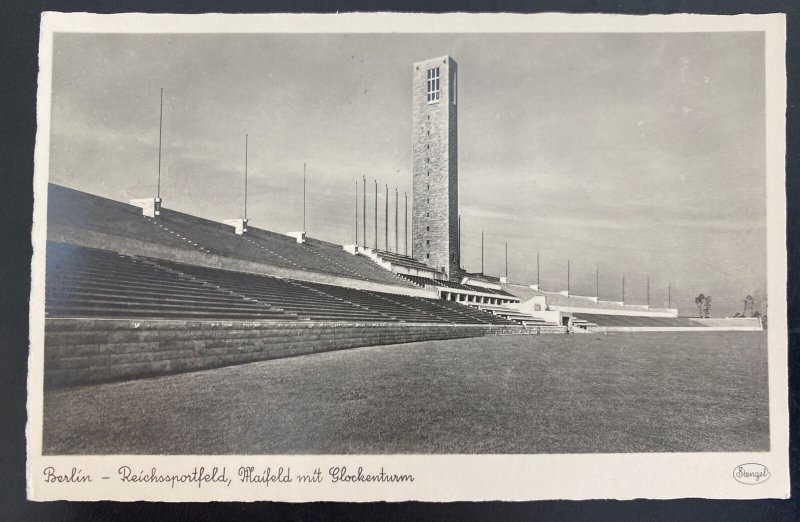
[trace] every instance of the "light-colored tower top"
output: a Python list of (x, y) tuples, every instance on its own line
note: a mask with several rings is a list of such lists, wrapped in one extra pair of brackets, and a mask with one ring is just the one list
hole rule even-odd
[(453, 277), (460, 267), (458, 240), (458, 165), (457, 120), (458, 89), (457, 63), (449, 55), (416, 63), (413, 67), (412, 140), (413, 197), (412, 212), (413, 256), (418, 260)]

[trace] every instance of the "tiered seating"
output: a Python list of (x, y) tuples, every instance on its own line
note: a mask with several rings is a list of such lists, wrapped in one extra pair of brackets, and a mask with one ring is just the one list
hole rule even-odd
[(471, 285), (467, 285), (445, 280), (436, 280), (424, 277), (405, 274), (397, 274), (401, 277), (421, 287), (425, 287), (426, 285), (465, 290), (490, 294), (500, 295), (506, 297), (516, 298), (516, 296), (505, 291)]
[(143, 216), (141, 208), (56, 185), (50, 183), (48, 198), (48, 222), (75, 231), (85, 230), (162, 245), (186, 249), (283, 267), (365, 280), (398, 286), (412, 286), (407, 281), (380, 267), (364, 256), (352, 255), (344, 251), (341, 246), (309, 238), (302, 244), (298, 244), (294, 238), (250, 226), (245, 235), (236, 235), (232, 226), (168, 209), (162, 208), (160, 216), (153, 218)]
[(422, 263), (411, 257), (396, 253), (380, 250), (373, 250), (380, 258), (393, 264), (419, 270), (432, 271), (431, 267)]
[[(285, 267), (298, 268), (297, 265), (276, 252), (265, 250), (249, 239), (250, 235), (236, 235), (231, 226), (167, 209), (162, 209), (160, 217), (154, 218), (144, 218), (155, 225), (189, 240), (191, 244), (196, 245), (206, 251), (216, 254), (258, 262), (262, 262)], [(295, 241), (287, 237), (287, 245)]]
[(507, 320), (526, 326), (558, 326), (557, 324), (545, 321), (544, 319), (534, 317), (521, 311), (506, 307), (497, 305), (475, 304), (474, 306), (479, 309), (501, 317)]
[(438, 305), (450, 308), (462, 314), (467, 315), (473, 318), (474, 322), (484, 322), (497, 325), (513, 325), (518, 324), (513, 321), (508, 320), (498, 315), (482, 311), (476, 308), (460, 303), (442, 300), (436, 302)]
[(105, 233), (120, 237), (136, 239), (173, 247), (194, 248), (186, 241), (177, 236), (152, 225), (142, 218), (142, 210), (137, 207), (56, 185), (50, 184), (48, 188), (48, 224), (61, 225), (80, 230), (86, 230)]
[(399, 306), (414, 310), (431, 318), (430, 322), (436, 322), (462, 324), (475, 324), (474, 320), (457, 312), (439, 305), (442, 301), (435, 299), (427, 299), (401, 295), (389, 294), (380, 294), (373, 292), (367, 292), (373, 295), (380, 297)]
[(615, 315), (595, 314), (581, 313), (579, 314), (572, 314), (577, 318), (590, 322), (602, 327), (608, 326), (615, 327), (701, 327), (706, 325), (686, 317), (658, 317)]
[(477, 291), (482, 291), (493, 294), (505, 297), (511, 298), (518, 299), (515, 295), (500, 289), (495, 289), (473, 286), (471, 287)]
[(430, 278), (405, 274), (397, 274), (401, 277), (421, 287), (425, 287), (427, 285), (431, 285), (450, 288), (466, 290), (475, 290), (470, 286), (444, 280), (435, 280)]
[(382, 314), (390, 320), (409, 322), (448, 322), (440, 321), (437, 317), (424, 313), (417, 309), (403, 306), (389, 299), (391, 294), (375, 293), (354, 289), (323, 284), (302, 282), (301, 285), (312, 288), (324, 293), (364, 307)]
[(328, 261), (330, 269), (338, 271), (340, 268), (345, 270), (337, 272), (341, 275), (399, 286), (412, 286), (395, 274), (378, 266), (368, 258), (360, 255), (353, 255), (348, 253), (339, 245), (311, 238), (307, 238), (302, 246), (315, 252), (320, 256)]
[(298, 318), (265, 305), (198, 282), (181, 278), (176, 274), (154, 266), (148, 262), (110, 252), (48, 241), (46, 268), (46, 314), (50, 317), (125, 317), (148, 318), (196, 318), (286, 320)]
[(48, 241), (46, 299), (48, 317), (94, 317), (232, 319), (255, 320), (304, 320), (348, 322), (395, 322), (457, 324), (512, 324), (520, 318), (508, 319), (459, 304), (440, 300), (376, 292), (191, 265), (159, 259), (127, 256), (112, 252)]
[(395, 319), (410, 322), (425, 322), (467, 324), (516, 324), (464, 305), (436, 299), (421, 298), (385, 293), (364, 291), (341, 287), (315, 283), (299, 282), (298, 284), (309, 287), (380, 312)]
[(659, 310), (663, 310), (642, 305), (624, 304), (608, 301), (598, 301), (592, 297), (573, 295), (565, 295), (559, 292), (536, 290), (528, 286), (513, 284), (504, 284), (503, 288), (509, 291), (524, 301), (534, 297), (545, 296), (549, 305), (568, 307), (591, 308), (606, 310), (652, 311)]
[(296, 283), (291, 280), (259, 275), (196, 266), (159, 260), (153, 261), (182, 273), (214, 284), (284, 310), (303, 318), (318, 321), (345, 321), (368, 322), (387, 321), (386, 317), (372, 310), (360, 307)]
[(734, 327), (739, 328), (743, 327), (760, 328), (762, 327), (760, 320), (756, 317), (736, 317), (732, 318), (707, 318), (699, 319), (693, 322), (702, 324), (703, 326), (729, 328)]

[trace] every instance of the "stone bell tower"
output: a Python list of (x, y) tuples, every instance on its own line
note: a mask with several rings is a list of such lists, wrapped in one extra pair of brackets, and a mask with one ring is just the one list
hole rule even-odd
[(413, 190), (412, 219), (413, 254), (416, 259), (434, 269), (444, 271), (450, 276), (460, 268), (458, 237), (458, 160), (457, 107), (458, 98), (457, 64), (449, 55), (415, 63), (413, 69), (412, 150)]

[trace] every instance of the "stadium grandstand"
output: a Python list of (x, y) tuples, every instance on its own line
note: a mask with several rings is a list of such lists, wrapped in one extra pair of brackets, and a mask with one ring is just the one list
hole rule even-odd
[[(489, 304), (519, 301), (505, 291), (393, 272), (374, 257), (390, 258), (395, 266), (423, 268), (412, 258), (386, 252), (365, 252), (308, 237), (298, 238), (250, 226), (240, 235), (231, 226), (163, 208), (157, 217), (148, 217), (136, 206), (51, 184), (48, 191), (48, 239), (46, 249), (46, 343), (47, 379), (50, 384), (82, 383), (201, 368), (348, 347), (501, 334), (535, 333), (565, 332), (565, 327), (545, 323), (523, 313), (510, 314)], [(440, 298), (439, 288), (451, 288), (465, 299)]]
[(160, 196), (119, 202), (54, 184), (48, 185), (45, 306), (46, 380), (49, 384), (82, 383), (201, 368), (353, 347), (493, 335), (715, 329), (762, 329), (758, 319), (733, 321), (679, 318), (675, 309), (660, 309), (542, 290), (536, 285), (510, 284), (506, 278), (467, 272), (461, 267), (455, 103), (456, 63), (447, 56), (415, 64), (415, 81), (433, 88), (424, 78), (434, 68), (437, 78), (435, 96), (423, 88), (414, 91), (412, 257), (388, 249), (369, 248), (365, 244), (339, 245), (306, 236), (305, 231), (284, 234), (249, 225), (247, 218), (220, 223), (164, 207)]

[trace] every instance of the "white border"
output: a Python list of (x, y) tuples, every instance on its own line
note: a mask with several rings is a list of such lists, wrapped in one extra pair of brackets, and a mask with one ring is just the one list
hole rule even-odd
[[(785, 18), (784, 14), (721, 16), (679, 14), (640, 16), (587, 14), (487, 15), (344, 14), (340, 15), (158, 15), (126, 14), (110, 15), (43, 13), (41, 28), (36, 150), (35, 154), (32, 283), (30, 306), (30, 347), (28, 383), (27, 469), (28, 497), (35, 500), (160, 500), (164, 501), (249, 500), (309, 501), (314, 500), (427, 500), (431, 501), (573, 499), (610, 498), (614, 499), (704, 497), (724, 499), (789, 498), (786, 285), (787, 262), (785, 241), (786, 215), (784, 180), (786, 80), (785, 71)], [(766, 68), (768, 293), (770, 301), (769, 356), (770, 435), (771, 451), (760, 453), (690, 453), (528, 455), (254, 456), (41, 456), (44, 314), (44, 284), (53, 38), (54, 32), (185, 33), (337, 33), (341, 32), (468, 33), (517, 32), (567, 33), (572, 32), (719, 32), (724, 31), (765, 31)], [(345, 465), (353, 471), (360, 466), (371, 472), (413, 473), (415, 482), (402, 484), (375, 484), (269, 485), (236, 485), (236, 470), (243, 465), (259, 467), (290, 467), (294, 473)], [(190, 472), (195, 466), (224, 466), (234, 485), (228, 488), (210, 485), (149, 486), (142, 485), (122, 487), (113, 478), (122, 464), (145, 470), (155, 466), (162, 472)], [(92, 484), (44, 484), (42, 470), (49, 465), (65, 470), (76, 467), (97, 477)], [(750, 461), (766, 465), (772, 475), (761, 485), (743, 485), (732, 479), (733, 467)], [(101, 476), (113, 477), (108, 481), (96, 480)]]

